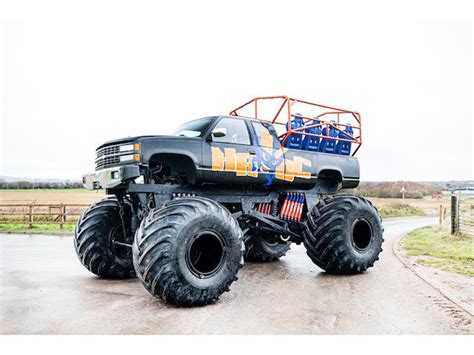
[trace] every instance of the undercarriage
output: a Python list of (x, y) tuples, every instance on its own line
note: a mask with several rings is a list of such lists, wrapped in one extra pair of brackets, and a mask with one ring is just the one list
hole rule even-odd
[(168, 201), (175, 199), (195, 196), (208, 198), (221, 204), (236, 218), (246, 237), (250, 232), (265, 235), (271, 235), (270, 239), (275, 240), (274, 234), (278, 236), (278, 240), (282, 243), (292, 242), (299, 244), (304, 240), (302, 236), (307, 213), (310, 207), (316, 204), (322, 196), (336, 194), (339, 186), (331, 180), (321, 180), (314, 188), (306, 191), (285, 189), (276, 189), (270, 190), (257, 187), (243, 187), (236, 186), (224, 187), (217, 185), (187, 186), (172, 184), (163, 185), (155, 184), (130, 184), (125, 188), (111, 188), (106, 190), (107, 194), (116, 195), (118, 202), (127, 201), (131, 204), (133, 212), (131, 224), (131, 233), (134, 234), (145, 216), (152, 210), (161, 206)]

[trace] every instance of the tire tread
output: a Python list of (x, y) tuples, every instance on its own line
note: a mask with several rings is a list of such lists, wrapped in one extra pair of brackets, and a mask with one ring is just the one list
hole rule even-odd
[[(378, 219), (377, 223), (381, 225), (382, 221), (377, 210), (370, 201), (353, 195), (338, 195), (322, 199), (309, 211), (307, 220), (305, 223), (305, 232), (304, 245), (311, 260), (319, 267), (329, 273), (338, 274), (351, 274), (363, 272), (374, 265), (374, 261), (378, 260), (378, 254), (382, 251), (383, 235), (374, 247), (377, 248), (376, 257), (372, 260), (365, 261), (355, 260), (351, 256), (344, 238), (342, 229), (348, 212), (353, 209), (357, 209), (364, 205), (369, 208), (375, 210)], [(383, 226), (381, 230), (383, 234)]]

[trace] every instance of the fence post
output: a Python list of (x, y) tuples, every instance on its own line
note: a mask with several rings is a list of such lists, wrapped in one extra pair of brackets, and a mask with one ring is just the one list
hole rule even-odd
[(33, 206), (31, 205), (29, 205), (29, 227), (27, 227), (31, 229), (33, 226)]
[(458, 196), (453, 194), (451, 197), (451, 234), (456, 234), (459, 230), (459, 198)]
[(64, 221), (63, 204), (60, 204), (60, 210), (59, 208), (60, 212), (59, 212), (60, 214), (60, 229), (64, 229), (63, 228)]
[(442, 225), (443, 219), (443, 207), (444, 206), (440, 205), (439, 218), (439, 224)]

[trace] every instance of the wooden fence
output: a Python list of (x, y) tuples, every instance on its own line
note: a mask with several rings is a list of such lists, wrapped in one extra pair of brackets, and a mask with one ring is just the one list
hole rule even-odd
[(61, 229), (68, 224), (75, 224), (78, 218), (89, 205), (85, 204), (4, 204), (0, 204), (0, 224), (21, 224), (26, 225), (31, 229), (33, 225), (48, 224), (54, 224), (59, 225)]
[(451, 230), (452, 234), (458, 233), (472, 237), (474, 237), (474, 193), (457, 193), (452, 195), (451, 200)]

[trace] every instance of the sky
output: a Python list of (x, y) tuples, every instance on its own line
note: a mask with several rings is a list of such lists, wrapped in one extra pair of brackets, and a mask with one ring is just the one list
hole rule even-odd
[(358, 154), (362, 181), (407, 180), (429, 181), (474, 179), (473, 124), (473, 21), (468, 1), (358, 2), (277, 1), (184, 1), (168, 2), (138, 1), (97, 1), (0, 1), (0, 175), (21, 177), (81, 179), (82, 174), (94, 170), (95, 148), (106, 140), (128, 136), (170, 133), (181, 123), (204, 116), (222, 114), (255, 96), (284, 95), (357, 111), (363, 116), (363, 144)]

